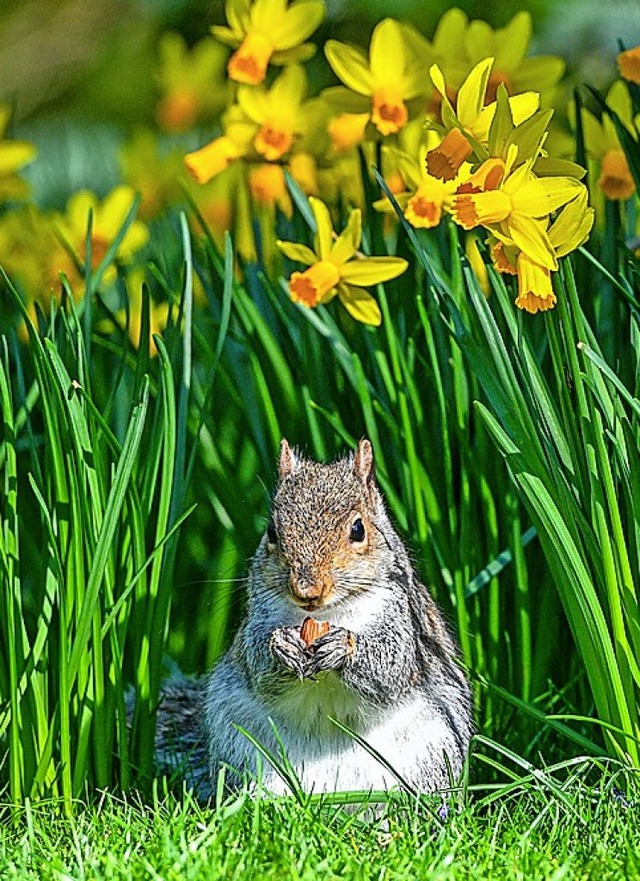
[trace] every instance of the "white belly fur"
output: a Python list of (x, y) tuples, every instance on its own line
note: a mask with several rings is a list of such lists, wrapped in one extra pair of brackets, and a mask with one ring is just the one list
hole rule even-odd
[[(376, 709), (365, 706), (362, 699), (348, 690), (335, 674), (327, 674), (315, 682), (302, 682), (284, 695), (279, 695), (277, 711), (272, 707), (267, 709), (282, 739), (288, 759), (296, 770), (304, 791), (317, 793), (339, 790), (356, 790), (389, 789), (398, 784), (398, 779), (361, 745), (338, 729), (327, 717), (333, 716), (354, 730), (405, 779), (412, 783), (418, 768), (423, 767), (430, 754), (437, 760), (441, 760), (442, 752), (450, 743), (450, 734), (442, 719), (423, 694), (415, 692), (393, 708)], [(263, 786), (277, 793), (288, 793), (287, 785), (271, 767), (264, 767)]]

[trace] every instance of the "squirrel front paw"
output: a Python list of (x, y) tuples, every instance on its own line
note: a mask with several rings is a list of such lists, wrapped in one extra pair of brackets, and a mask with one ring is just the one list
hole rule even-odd
[(308, 649), (310, 657), (308, 669), (308, 674), (313, 675), (323, 671), (340, 670), (354, 654), (356, 643), (354, 633), (342, 627), (333, 627), (326, 633), (314, 641)]
[(299, 629), (295, 627), (283, 627), (275, 629), (271, 636), (269, 645), (272, 655), (284, 666), (302, 679), (309, 674), (309, 657), (306, 643), (301, 639)]

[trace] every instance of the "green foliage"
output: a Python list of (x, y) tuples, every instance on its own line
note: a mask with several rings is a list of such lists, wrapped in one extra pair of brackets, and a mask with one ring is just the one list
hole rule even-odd
[[(142, 297), (140, 350), (114, 325), (100, 279), (116, 247), (93, 273), (85, 271), (86, 289), (96, 296), (76, 306), (65, 282), (60, 303), (38, 329), (28, 322), (29, 344), (3, 337), (0, 366), (2, 500), (0, 543), (0, 778), (13, 805), (44, 796), (56, 797), (68, 812), (88, 788), (147, 786), (153, 773), (154, 723), (160, 684), (172, 661), (187, 671), (202, 671), (225, 650), (243, 608), (242, 581), (265, 522), (279, 441), (282, 435), (322, 460), (342, 452), (365, 433), (374, 444), (378, 477), (394, 519), (414, 552), (415, 564), (457, 626), (463, 659), (476, 683), (478, 728), (502, 742), (503, 757), (520, 755), (532, 780), (531, 755), (543, 747), (549, 762), (571, 751), (610, 754), (636, 767), (640, 758), (638, 573), (640, 565), (638, 274), (620, 238), (611, 212), (601, 247), (564, 261), (557, 288), (558, 308), (545, 317), (514, 314), (512, 284), (491, 271), (491, 296), (487, 300), (468, 264), (456, 226), (417, 232), (405, 224), (389, 238), (378, 213), (365, 211), (363, 249), (382, 255), (387, 247), (411, 261), (412, 271), (375, 291), (384, 319), (380, 330), (358, 325), (341, 309), (296, 306), (258, 264), (237, 267), (229, 240), (222, 255), (194, 209), (199, 228), (190, 233), (183, 214), (156, 225)], [(176, 314), (152, 353), (150, 292), (174, 305)], [(298, 209), (291, 220), (280, 217), (282, 239), (310, 240), (304, 195), (293, 191)], [(121, 273), (116, 290), (130, 305), (134, 296)], [(492, 759), (485, 762), (489, 775), (504, 770)], [(369, 203), (379, 195), (368, 180)]]

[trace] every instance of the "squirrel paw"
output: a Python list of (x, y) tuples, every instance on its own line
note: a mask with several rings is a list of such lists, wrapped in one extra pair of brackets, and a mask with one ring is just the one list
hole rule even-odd
[(293, 672), (302, 680), (308, 674), (309, 658), (305, 642), (301, 639), (299, 628), (291, 627), (282, 627), (274, 630), (271, 636), (269, 645), (272, 655), (284, 666)]
[(311, 656), (309, 667), (309, 674), (314, 675), (322, 671), (337, 670), (342, 668), (353, 655), (356, 645), (354, 633), (342, 627), (333, 627), (325, 634), (317, 639), (308, 649)]

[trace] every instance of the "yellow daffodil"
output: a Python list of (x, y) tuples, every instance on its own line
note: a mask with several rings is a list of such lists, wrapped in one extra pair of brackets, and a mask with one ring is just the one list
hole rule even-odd
[(215, 26), (211, 28), (213, 34), (220, 41), (237, 49), (230, 59), (228, 66), (229, 77), (235, 81), (256, 86), (264, 81), (269, 63), (283, 65), (306, 60), (312, 56), (315, 50), (313, 45), (304, 42), (318, 26), (324, 17), (325, 8), (322, 0), (297, 0), (288, 7), (286, 0), (256, 0), (252, 3), (248, 0), (226, 0), (225, 9), (229, 27)]
[[(187, 169), (194, 179), (201, 184), (206, 184), (237, 160), (245, 156), (248, 150), (251, 138), (234, 139), (231, 134), (225, 134), (196, 151), (185, 155), (184, 162)], [(253, 134), (254, 126), (249, 134)]]
[[(621, 146), (613, 121), (605, 113), (599, 121), (589, 110), (583, 110), (582, 116), (585, 139), (588, 155), (600, 163), (600, 173), (598, 185), (603, 194), (610, 200), (626, 200), (634, 194), (636, 187), (624, 152)], [(632, 137), (634, 132), (633, 115), (631, 99), (624, 83), (616, 80), (611, 87), (606, 97), (606, 104), (616, 112)]]
[[(65, 213), (56, 215), (54, 219), (54, 229), (68, 251), (55, 255), (50, 266), (50, 277), (55, 277), (61, 271), (67, 275), (78, 298), (83, 294), (83, 279), (76, 267), (74, 256), (82, 263), (87, 259), (86, 244), (89, 212), (92, 211), (91, 248), (91, 268), (96, 269), (106, 255), (107, 251), (119, 232), (132, 205), (135, 193), (131, 187), (120, 185), (113, 190), (101, 201), (90, 191), (79, 191), (72, 195), (67, 204)], [(115, 262), (129, 263), (136, 253), (147, 244), (149, 233), (147, 226), (139, 220), (133, 220), (118, 247)], [(103, 281), (107, 284), (116, 277), (116, 268), (112, 265), (104, 272)]]
[(328, 132), (333, 146), (336, 153), (342, 153), (360, 144), (365, 138), (367, 125), (370, 119), (370, 113), (340, 113), (335, 115), (328, 124)]
[(470, 22), (463, 39), (468, 60), (471, 65), (475, 65), (487, 56), (494, 56), (494, 64), (489, 78), (486, 96), (487, 103), (496, 100), (497, 86), (504, 85), (509, 96), (532, 90), (540, 93), (543, 98), (549, 99), (553, 89), (564, 73), (565, 65), (561, 58), (554, 56), (540, 56), (526, 57), (532, 35), (532, 15), (526, 11), (520, 11), (501, 29), (493, 30), (485, 21), (475, 20)]
[[(556, 296), (553, 290), (550, 267), (542, 264), (520, 249), (514, 240), (503, 234), (495, 232), (489, 235), (490, 252), (494, 265), (499, 272), (518, 276), (518, 294), (515, 302), (518, 307), (533, 314), (553, 308), (556, 303)], [(593, 225), (594, 210), (587, 205), (588, 193), (583, 185), (577, 196), (565, 205), (546, 231), (547, 240), (556, 258), (564, 256), (582, 244), (588, 236)]]
[(533, 314), (553, 308), (556, 303), (556, 299), (551, 280), (551, 272), (548, 268), (537, 263), (530, 258), (522, 251), (517, 258), (518, 293), (515, 303), (517, 307)]
[(431, 67), (430, 74), (434, 85), (442, 99), (441, 113), (443, 126), (434, 126), (435, 130), (443, 130), (445, 135), (441, 143), (426, 154), (429, 173), (443, 180), (450, 180), (454, 178), (462, 164), (474, 154), (480, 162), (490, 157), (487, 149), (492, 123), (497, 112), (508, 114), (510, 124), (517, 127), (534, 115), (538, 107), (539, 97), (534, 91), (507, 98), (508, 107), (503, 110), (496, 101), (485, 106), (485, 97), (494, 59), (488, 56), (476, 65), (458, 90), (455, 111), (447, 95), (447, 87), (441, 70), (436, 64)]
[(159, 64), (156, 74), (156, 81), (161, 93), (161, 98), (156, 111), (157, 121), (164, 131), (185, 131), (201, 120), (213, 117), (225, 106), (227, 94), (224, 78), (224, 71), (228, 52), (212, 38), (204, 38), (189, 50), (181, 34), (169, 32), (162, 35), (158, 46)]
[[(495, 101), (498, 85), (503, 84), (509, 95), (534, 90), (543, 94), (543, 98), (546, 103), (564, 70), (564, 63), (560, 58), (553, 56), (526, 57), (532, 33), (531, 15), (527, 12), (519, 12), (504, 28), (494, 30), (483, 20), (469, 21), (467, 15), (460, 9), (455, 7), (446, 11), (440, 18), (432, 41), (427, 41), (423, 56), (430, 58), (442, 71), (448, 87), (448, 98), (452, 101), (471, 69), (487, 56), (494, 57), (495, 63), (488, 79), (485, 103)], [(429, 108), (437, 121), (439, 117), (441, 96), (437, 91)]]
[(306, 121), (303, 104), (307, 88), (307, 79), (304, 69), (298, 65), (292, 65), (281, 73), (270, 88), (241, 86), (238, 91), (238, 104), (248, 120), (256, 124), (257, 129), (253, 144), (256, 153), (270, 161), (280, 160), (293, 146), (294, 138), (304, 132)]
[(617, 55), (617, 65), (621, 76), (628, 81), (636, 84), (640, 84), (640, 45), (621, 52)]
[(317, 227), (313, 250), (303, 245), (290, 242), (278, 242), (278, 247), (288, 258), (308, 266), (304, 272), (293, 272), (289, 282), (290, 297), (295, 301), (311, 307), (326, 303), (337, 295), (344, 306), (355, 319), (364, 323), (377, 326), (381, 323), (381, 314), (375, 299), (362, 288), (395, 278), (406, 270), (408, 264), (404, 259), (395, 257), (362, 257), (357, 254), (361, 238), (361, 213), (358, 208), (351, 212), (347, 225), (341, 234), (335, 239), (328, 209), (320, 199), (310, 198), (310, 202)]
[(249, 190), (255, 203), (262, 206), (273, 207), (277, 206), (286, 216), (291, 216), (293, 208), (286, 184), (285, 176), (282, 166), (272, 163), (266, 163), (249, 168)]
[[(413, 51), (409, 27), (388, 17), (376, 25), (371, 38), (368, 59), (361, 50), (335, 40), (328, 40), (325, 45), (325, 53), (331, 66), (347, 88), (339, 86), (325, 90), (323, 94), (328, 102), (339, 110), (352, 114), (368, 114), (370, 120), (381, 135), (385, 136), (396, 133), (406, 125), (410, 117), (420, 111), (431, 86), (425, 61)], [(409, 107), (409, 102), (414, 102), (415, 107)]]
[(49, 302), (50, 291), (48, 286), (51, 258), (59, 249), (59, 244), (54, 234), (50, 219), (33, 205), (28, 205), (0, 214), (0, 250), (2, 266), (23, 297), (27, 306), (38, 299)]
[(567, 177), (554, 177), (538, 178), (531, 172), (531, 163), (525, 163), (511, 173), (508, 164), (501, 159), (489, 159), (464, 183), (458, 188), (451, 210), (453, 219), (464, 228), (469, 230), (481, 226), (490, 229), (498, 239), (504, 238), (513, 243), (532, 260), (549, 269), (557, 269), (556, 255), (547, 233), (549, 216), (558, 209), (583, 193), (585, 187), (577, 180)]
[(11, 200), (22, 199), (28, 194), (28, 185), (18, 176), (18, 172), (35, 158), (37, 152), (35, 147), (26, 141), (7, 139), (5, 135), (11, 116), (11, 108), (7, 105), (0, 104), (0, 203)]
[[(433, 131), (424, 132), (419, 120), (406, 127), (402, 134), (402, 149), (387, 148), (382, 154), (391, 161), (393, 169), (397, 172), (403, 183), (402, 188), (393, 195), (407, 220), (415, 228), (433, 228), (439, 224), (444, 210), (450, 209), (453, 197), (457, 188), (468, 175), (468, 166), (463, 164), (458, 175), (452, 180), (445, 182), (427, 173), (425, 158), (427, 151), (442, 139)], [(374, 208), (388, 213), (394, 210), (387, 197), (374, 203)], [(385, 179), (390, 174), (385, 167)]]
[(227, 114), (224, 123), (224, 134), (199, 150), (185, 156), (185, 163), (190, 173), (200, 183), (205, 183), (238, 159), (244, 157), (272, 161), (280, 161), (290, 152), (295, 140), (302, 135), (308, 123), (304, 99), (307, 86), (306, 74), (300, 65), (291, 65), (280, 74), (269, 88), (261, 86), (254, 87), (240, 86), (238, 90), (237, 102)]

